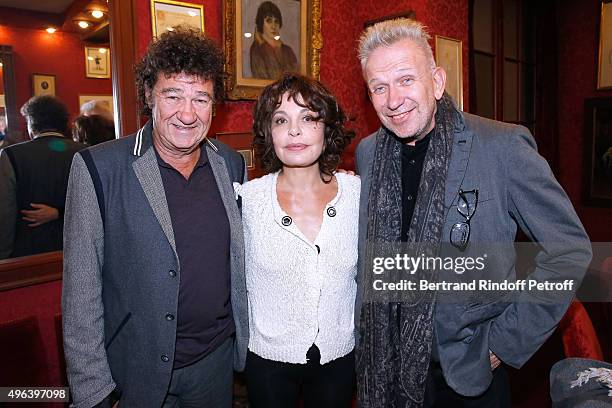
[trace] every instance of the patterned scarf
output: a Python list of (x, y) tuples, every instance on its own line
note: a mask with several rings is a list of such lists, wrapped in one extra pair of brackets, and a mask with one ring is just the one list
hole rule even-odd
[[(433, 338), (433, 318), (436, 296), (435, 291), (412, 292), (412, 297), (399, 303), (366, 303), (366, 298), (361, 310), (360, 331), (361, 341), (357, 350), (357, 371), (359, 407), (364, 408), (409, 408), (422, 406)], [(460, 120), (460, 113), (446, 93), (438, 103), (435, 118), (435, 131), (430, 140), (423, 167), (416, 204), (408, 235), (408, 243), (418, 243), (428, 247), (438, 248), (441, 238), (444, 221), (444, 205), (445, 183), (452, 147), (454, 128)], [(396, 248), (400, 239), (402, 214), (402, 185), (401, 142), (388, 129), (382, 128), (378, 131), (371, 177), (372, 182), (369, 194), (368, 222), (366, 235), (365, 274), (369, 273), (368, 268), (375, 256), (372, 243), (376, 243), (379, 249), (388, 243), (389, 248)], [(419, 277), (432, 281), (436, 279), (436, 272), (432, 270), (430, 276), (420, 274)]]

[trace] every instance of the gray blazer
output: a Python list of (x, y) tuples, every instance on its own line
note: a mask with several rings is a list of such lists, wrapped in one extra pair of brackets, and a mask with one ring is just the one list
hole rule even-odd
[[(490, 120), (464, 113), (463, 122), (456, 130), (445, 190), (445, 219), (442, 240), (448, 242), (453, 224), (464, 220), (456, 209), (458, 190), (479, 189), (479, 199), (476, 212), (471, 222), (470, 243), (510, 243), (514, 241), (518, 226), (532, 240), (538, 242), (544, 249), (536, 259), (536, 267), (529, 277), (538, 280), (560, 281), (569, 278), (581, 280), (592, 256), (589, 239), (567, 196), (554, 177), (546, 161), (537, 153), (535, 141), (525, 127)], [(487, 389), (492, 379), (488, 353), (489, 348), (505, 363), (516, 368), (521, 367), (552, 333), (571, 301), (572, 293), (552, 304), (532, 302), (528, 293), (522, 293), (512, 302), (498, 298), (475, 302), (438, 303), (435, 312), (436, 347), (446, 381), (458, 393), (468, 396), (478, 395)], [(364, 254), (372, 164), (375, 147), (375, 134), (362, 140), (356, 151), (356, 165), (362, 181), (360, 205), (359, 255)], [(493, 271), (495, 276), (482, 277), (496, 280), (516, 278), (514, 251), (509, 251)], [(367, 267), (361, 261), (356, 302), (356, 327), (358, 332), (364, 285), (364, 273), (368, 273)], [(482, 256), (469, 250), (475, 245), (469, 245), (464, 256)], [(561, 271), (557, 266), (561, 264), (572, 266)]]
[[(68, 376), (74, 407), (91, 407), (100, 402), (115, 388), (121, 393), (121, 406), (148, 407), (161, 406), (171, 378), (176, 334), (176, 320), (166, 320), (166, 313), (177, 313), (180, 270), (171, 220), (160, 173), (152, 142), (150, 121), (137, 134), (90, 148), (76, 155), (72, 164), (65, 211), (63, 295), (62, 301), (64, 342)], [(231, 299), (236, 329), (234, 364), (239, 371), (244, 367), (248, 337), (243, 231), (240, 213), (231, 182), (244, 182), (247, 176), (240, 154), (214, 140), (216, 150), (206, 145), (208, 157), (230, 222), (231, 244)]]

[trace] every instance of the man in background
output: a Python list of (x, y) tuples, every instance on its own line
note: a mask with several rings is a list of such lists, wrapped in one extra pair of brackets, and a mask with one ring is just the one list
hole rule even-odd
[(9, 146), (0, 152), (0, 221), (0, 259), (30, 255), (62, 249), (63, 213), (70, 166), (74, 154), (85, 146), (69, 139), (68, 118), (68, 111), (62, 102), (51, 96), (35, 96), (23, 105), (20, 112), (26, 119), (28, 131), (31, 140)]

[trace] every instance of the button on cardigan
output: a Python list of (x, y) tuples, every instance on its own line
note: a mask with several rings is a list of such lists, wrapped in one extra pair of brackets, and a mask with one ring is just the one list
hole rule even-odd
[(276, 192), (278, 173), (272, 173), (238, 187), (242, 200), (243, 222), (245, 233), (245, 254), (250, 336), (248, 349), (263, 358), (288, 363), (305, 364), (307, 351), (314, 344), (320, 349), (321, 365), (350, 353), (354, 347), (354, 303), (356, 291), (358, 221), (360, 181), (357, 177), (341, 173), (336, 174), (338, 189), (336, 196), (324, 208), (321, 228), (314, 242), (310, 242), (301, 232), (296, 224), (287, 220), (290, 215), (284, 212), (279, 205)]

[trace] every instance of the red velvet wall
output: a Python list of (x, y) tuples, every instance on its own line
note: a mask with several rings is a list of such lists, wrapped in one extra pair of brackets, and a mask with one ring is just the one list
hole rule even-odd
[[(340, 103), (350, 116), (355, 118), (353, 125), (358, 138), (365, 137), (379, 126), (367, 98), (359, 64), (356, 55), (356, 43), (365, 21), (409, 10), (416, 10), (417, 18), (430, 27), (431, 34), (437, 34), (460, 39), (464, 42), (464, 106), (468, 106), (467, 26), (467, 0), (462, 0), (450, 3), (444, 0), (380, 2), (368, 1), (358, 2), (347, 0), (322, 0), (322, 24), (323, 48), (321, 54), (321, 80), (338, 98)], [(223, 131), (249, 131), (252, 126), (252, 116), (253, 102), (228, 102), (217, 108), (217, 114), (211, 129), (212, 133)], [(206, 33), (222, 45), (223, 31), (223, 1), (215, 0), (192, 0), (192, 3), (204, 4)], [(138, 0), (137, 6), (138, 24), (137, 30), (139, 42), (138, 56), (143, 54), (151, 37), (150, 0)], [(346, 167), (352, 167), (352, 152), (355, 142), (347, 154)]]
[(61, 367), (55, 323), (55, 316), (61, 314), (61, 281), (50, 282), (1, 292), (0, 299), (0, 322), (22, 319), (31, 316), (36, 316), (43, 341), (49, 376), (49, 386), (61, 386), (63, 373)]
[[(97, 94), (112, 95), (112, 84), (110, 79), (85, 78), (85, 67), (84, 44), (76, 34), (59, 31), (53, 34), (40, 30), (2, 25), (0, 29), (0, 44), (13, 46), (15, 73), (17, 110), (33, 95), (32, 82), (32, 73), (39, 73), (56, 75), (56, 96), (64, 102), (68, 108), (72, 119), (79, 114), (79, 106), (78, 95), (83, 94)], [(22, 128), (25, 133), (25, 122), (21, 119)]]
[(558, 85), (559, 149), (559, 180), (570, 197), (592, 241), (612, 241), (612, 209), (582, 206), (581, 196), (584, 175), (583, 156), (584, 126), (584, 102), (586, 98), (601, 96), (612, 96), (612, 91), (596, 91), (596, 85), (598, 58), (598, 48), (601, 4), (600, 0), (587, 0), (578, 2), (563, 1), (558, 3), (559, 10), (558, 19), (558, 59), (559, 81)]

